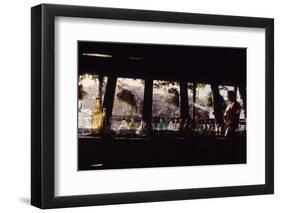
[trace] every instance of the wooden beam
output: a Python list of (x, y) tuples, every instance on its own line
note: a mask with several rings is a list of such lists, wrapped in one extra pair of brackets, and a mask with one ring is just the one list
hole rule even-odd
[(183, 81), (180, 81), (179, 86), (180, 84), (180, 115), (183, 120), (188, 119), (189, 117), (189, 112), (188, 95), (187, 86), (187, 82)]
[(143, 110), (142, 115), (143, 113), (143, 119), (145, 123), (146, 121), (148, 132), (150, 133), (152, 129), (152, 104), (153, 86), (153, 80), (149, 78), (148, 77), (145, 81), (144, 93)]
[(217, 84), (211, 84), (211, 88), (213, 93), (213, 98), (214, 112), (217, 123), (218, 122), (222, 124), (223, 122), (223, 111), (222, 106), (221, 99), (218, 86)]
[(106, 109), (106, 124), (109, 124), (110, 118), (111, 120), (113, 106), (115, 91), (117, 79), (117, 77), (113, 76), (114, 77), (109, 77), (107, 83), (106, 87), (105, 94), (103, 102), (103, 107), (107, 108)]

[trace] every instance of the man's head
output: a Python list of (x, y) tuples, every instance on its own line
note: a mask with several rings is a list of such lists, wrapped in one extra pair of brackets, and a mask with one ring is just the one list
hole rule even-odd
[(236, 101), (236, 96), (234, 91), (228, 91), (228, 101), (232, 102)]

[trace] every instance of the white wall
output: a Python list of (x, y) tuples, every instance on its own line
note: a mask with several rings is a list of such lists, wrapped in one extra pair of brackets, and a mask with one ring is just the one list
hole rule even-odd
[[(1, 167), (0, 184), (0, 208), (1, 212), (38, 212), (39, 210), (29, 205), (30, 187), (30, 7), (41, 3), (41, 1), (34, 0), (24, 1), (9, 0), (11, 1), (1, 1), (0, 20), (1, 25), (0, 42), (0, 52), (1, 56), (0, 65), (1, 74), (0, 93), (1, 97), (0, 112), (1, 137), (0, 162)], [(277, 85), (281, 80), (281, 75), (278, 71), (281, 67), (279, 60), (281, 53), (280, 39), (281, 35), (281, 20), (280, 5), (279, 1), (269, 0), (259, 1), (233, 0), (229, 1), (223, 0), (198, 0), (194, 1), (182, 0), (156, 0), (152, 1), (136, 0), (127, 0), (119, 1), (109, 0), (105, 1), (83, 0), (78, 1), (70, 0), (56, 0), (51, 1), (45, 0), (44, 3), (70, 4), (96, 6), (117, 7), (176, 11), (217, 14), (271, 17), (275, 18), (275, 92), (275, 129), (276, 133), (275, 142), (275, 195), (258, 196), (180, 201), (122, 205), (51, 210), (51, 212), (90, 212), (94, 211), (99, 212), (146, 212), (150, 211), (157, 212), (227, 212), (231, 213), (244, 212), (279, 212), (281, 208), (281, 150), (279, 128), (281, 127), (280, 118), (280, 114), (281, 86)]]

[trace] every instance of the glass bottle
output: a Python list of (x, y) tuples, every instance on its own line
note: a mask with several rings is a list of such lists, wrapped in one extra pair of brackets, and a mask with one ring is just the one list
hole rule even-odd
[(185, 133), (188, 129), (188, 119), (185, 119), (184, 123), (183, 124), (183, 130)]
[(165, 130), (165, 128), (164, 123), (162, 118), (160, 118), (159, 129), (161, 131)]
[(131, 120), (129, 124), (129, 130), (134, 131), (136, 130), (136, 123), (134, 118), (131, 118)]

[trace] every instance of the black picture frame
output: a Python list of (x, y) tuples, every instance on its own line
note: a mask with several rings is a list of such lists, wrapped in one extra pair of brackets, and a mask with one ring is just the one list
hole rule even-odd
[[(274, 193), (274, 20), (270, 18), (245, 17), (201, 14), (156, 11), (121, 9), (95, 7), (42, 4), (31, 8), (31, 204), (42, 209), (53, 208), (99, 205), (162, 201), (219, 197), (270, 194)], [(55, 93), (54, 76), (54, 59), (54, 27), (55, 17), (59, 16), (124, 20), (154, 22), (210, 25), (260, 28), (264, 28), (266, 36), (265, 61), (265, 89), (266, 99), (265, 113), (266, 117), (265, 132), (265, 184), (257, 185), (232, 186), (189, 189), (185, 189), (154, 191), (119, 193), (84, 195), (62, 196), (56, 197), (54, 193), (55, 187), (54, 152), (55, 146), (54, 142), (55, 132), (55, 110), (54, 106), (55, 102), (54, 97)]]

